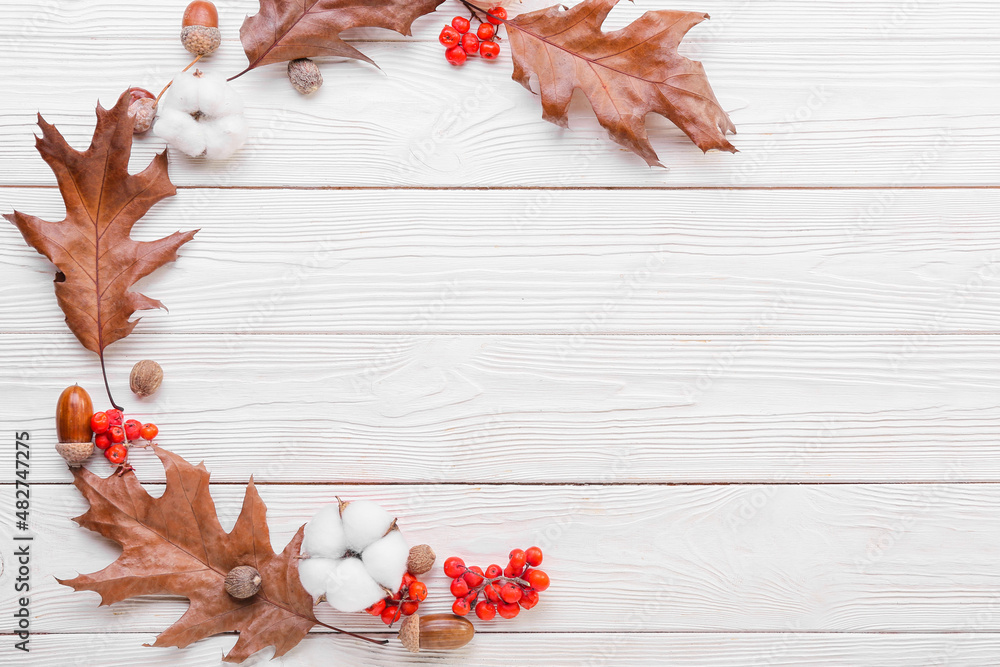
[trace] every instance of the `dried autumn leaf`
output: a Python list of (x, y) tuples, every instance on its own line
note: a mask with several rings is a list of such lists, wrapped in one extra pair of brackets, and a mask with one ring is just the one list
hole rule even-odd
[(653, 111), (673, 121), (702, 150), (716, 149), (737, 152), (725, 136), (736, 129), (715, 97), (701, 63), (680, 56), (676, 50), (688, 30), (709, 16), (703, 13), (675, 11), (650, 11), (623, 29), (606, 33), (601, 30), (602, 23), (619, 0), (586, 0), (568, 10), (559, 5), (521, 15), (506, 21), (514, 66), (513, 78), (527, 88), (532, 74), (537, 75), (544, 119), (564, 127), (568, 126), (567, 112), (574, 90), (579, 89), (585, 93), (600, 123), (615, 141), (644, 158), (649, 165), (660, 165), (646, 133), (645, 116)]
[(36, 139), (36, 147), (55, 174), (66, 209), (66, 218), (60, 222), (50, 222), (18, 212), (3, 216), (17, 226), (26, 242), (51, 260), (59, 270), (55, 283), (55, 292), (69, 327), (85, 347), (101, 356), (108, 345), (128, 335), (139, 321), (128, 321), (136, 310), (164, 307), (159, 301), (128, 290), (136, 281), (176, 258), (178, 248), (192, 238), (196, 232), (178, 232), (156, 241), (136, 242), (129, 237), (132, 227), (158, 201), (177, 192), (168, 177), (166, 152), (158, 154), (144, 171), (133, 176), (128, 173), (133, 121), (128, 116), (129, 95), (125, 92), (111, 110), (97, 106), (97, 123), (91, 146), (84, 153), (71, 148), (58, 130), (39, 115), (37, 120), (44, 136)]
[[(224, 660), (237, 663), (268, 646), (276, 646), (276, 658), (293, 648), (317, 622), (313, 614), (313, 599), (300, 584), (296, 563), (304, 531), (301, 527), (280, 555), (273, 552), (266, 520), (266, 508), (250, 479), (239, 516), (232, 531), (226, 533), (219, 522), (209, 490), (209, 474), (202, 463), (195, 467), (179, 456), (161, 448), (154, 449), (165, 468), (166, 487), (162, 496), (154, 499), (143, 488), (132, 471), (102, 479), (84, 468), (73, 468), (74, 483), (91, 505), (75, 522), (119, 544), (124, 550), (115, 562), (98, 572), (58, 582), (76, 589), (100, 592), (102, 606), (136, 596), (162, 594), (182, 596), (191, 600), (187, 612), (155, 640), (154, 646), (185, 646), (216, 633), (239, 631), (239, 640)], [(255, 567), (262, 576), (261, 591), (248, 599), (237, 599), (225, 593), (224, 582), (227, 573), (239, 564)]]
[(245, 19), (240, 31), (241, 41), (249, 61), (247, 68), (237, 76), (257, 67), (306, 57), (337, 56), (361, 60), (374, 64), (372, 60), (340, 38), (340, 33), (350, 28), (361, 27), (377, 27), (389, 29), (410, 36), (412, 22), (417, 18), (433, 11), (444, 0), (259, 0), (260, 8), (258, 13)]

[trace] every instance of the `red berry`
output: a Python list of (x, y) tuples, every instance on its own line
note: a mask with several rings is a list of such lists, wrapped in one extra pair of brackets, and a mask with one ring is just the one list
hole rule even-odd
[(464, 560), (458, 557), (449, 557), (444, 561), (443, 568), (445, 575), (453, 579), (461, 576), (466, 571)]
[(464, 573), (463, 577), (470, 588), (476, 588), (484, 582), (483, 571), (479, 566), (472, 566)]
[(518, 602), (520, 606), (527, 610), (533, 608), (538, 602), (539, 598), (538, 591), (531, 589), (527, 589), (523, 594), (521, 598)]
[(126, 438), (130, 441), (134, 441), (139, 439), (142, 426), (140, 422), (131, 418), (124, 423), (124, 427)]
[(542, 550), (538, 547), (534, 546), (525, 551), (526, 561), (528, 565), (535, 567), (541, 564), (543, 560)]
[(488, 9), (489, 18), (488, 16), (488, 22), (494, 25), (498, 25), (507, 18), (507, 12), (501, 5)]
[(520, 587), (512, 582), (508, 582), (500, 588), (499, 594), (503, 601), (509, 603), (516, 603), (522, 598), (523, 593)]
[(158, 433), (158, 428), (155, 424), (147, 423), (142, 426), (140, 430), (140, 436), (144, 439), (148, 441), (152, 441), (156, 437)]
[(415, 576), (409, 572), (406, 572), (403, 574), (401, 586), (408, 586), (413, 583), (417, 581)]
[(106, 432), (110, 425), (108, 415), (104, 412), (96, 412), (91, 418), (90, 425), (93, 432), (97, 434), (102, 434)]
[(124, 419), (123, 414), (120, 410), (116, 409), (112, 409), (105, 412), (109, 420), (109, 426), (118, 426), (122, 425)]
[(451, 594), (457, 598), (465, 597), (469, 593), (470, 589), (465, 580), (461, 577), (457, 577), (452, 582), (450, 588)]
[(478, 603), (475, 608), (475, 612), (478, 618), (485, 621), (492, 620), (496, 615), (497, 611), (496, 606), (485, 600)]
[(94, 444), (98, 449), (105, 450), (112, 444), (109, 437), (106, 433), (102, 433), (95, 436)]
[(461, 35), (452, 25), (445, 25), (442, 30), (439, 36), (439, 40), (441, 44), (447, 47), (451, 47), (457, 45), (461, 39)]
[(495, 33), (495, 28), (493, 24), (489, 23), (481, 23), (477, 29), (476, 33), (479, 39), (484, 40), (491, 40)]
[(497, 602), (500, 598), (497, 586), (491, 583), (484, 586), (483, 592), (488, 601), (493, 602)]
[(466, 62), (468, 55), (461, 45), (456, 45), (446, 50), (445, 55), (448, 62), (455, 66), (461, 66)]
[(491, 60), (495, 59), (499, 56), (500, 50), (500, 46), (496, 42), (490, 41), (483, 41), (480, 46), (480, 54), (484, 59)]
[(460, 616), (464, 616), (468, 614), (470, 610), (470, 606), (467, 600), (463, 597), (455, 600), (452, 609), (453, 613)]
[(127, 457), (128, 450), (124, 445), (118, 444), (113, 444), (105, 450), (105, 456), (112, 464), (119, 465), (124, 463)]
[(469, 55), (475, 55), (479, 50), (479, 41), (476, 35), (471, 33), (467, 33), (462, 36), (461, 45), (464, 51)]
[(461, 16), (457, 16), (452, 19), (451, 24), (459, 33), (463, 34), (467, 33), (471, 26), (470, 20)]
[(403, 601), (400, 605), (401, 613), (402, 615), (409, 616), (417, 612), (419, 607), (419, 601), (415, 600), (409, 600)]
[(386, 602), (383, 598), (365, 610), (366, 612), (374, 616), (380, 616), (386, 607)]
[(506, 619), (514, 618), (518, 615), (520, 608), (517, 603), (507, 603), (503, 601), (497, 603), (498, 612), (500, 616)]
[(525, 576), (525, 580), (529, 583), (532, 588), (539, 592), (544, 591), (549, 587), (550, 583), (549, 576), (544, 572), (540, 570), (530, 570)]
[(381, 618), (383, 622), (387, 625), (391, 625), (396, 619), (398, 611), (398, 607), (393, 605), (394, 606), (386, 606), (381, 614)]
[(428, 590), (424, 582), (416, 581), (408, 586), (408, 594), (410, 599), (421, 601), (425, 600), (428, 594)]
[(486, 569), (485, 574), (486, 578), (490, 579), (494, 579), (502, 575), (503, 569), (498, 564), (492, 564)]
[(108, 434), (112, 443), (121, 443), (125, 441), (125, 434), (124, 429), (120, 426), (111, 426), (108, 430)]

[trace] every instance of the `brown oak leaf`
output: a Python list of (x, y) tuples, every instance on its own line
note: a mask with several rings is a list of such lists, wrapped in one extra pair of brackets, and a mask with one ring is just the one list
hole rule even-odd
[(71, 148), (59, 131), (38, 115), (43, 137), (36, 137), (36, 147), (55, 174), (66, 209), (65, 220), (52, 222), (18, 212), (3, 216), (19, 229), (26, 242), (51, 260), (59, 270), (55, 282), (56, 295), (69, 327), (85, 347), (101, 356), (107, 346), (131, 333), (139, 320), (129, 321), (135, 310), (161, 308), (163, 303), (128, 289), (138, 280), (176, 258), (178, 248), (193, 238), (196, 232), (178, 232), (156, 241), (136, 242), (129, 237), (132, 227), (154, 204), (177, 191), (168, 176), (166, 152), (158, 154), (146, 169), (134, 176), (127, 173), (133, 134), (133, 121), (128, 115), (129, 94), (125, 92), (110, 110), (97, 106), (97, 124), (90, 147), (82, 152)]
[(374, 64), (372, 60), (342, 39), (339, 34), (346, 29), (358, 27), (377, 27), (390, 29), (405, 35), (411, 35), (411, 25), (416, 18), (433, 11), (444, 0), (259, 0), (260, 8), (258, 13), (245, 19), (239, 34), (250, 65), (237, 76), (258, 67), (305, 57), (324, 56), (338, 56), (361, 60)]
[(600, 123), (615, 141), (645, 159), (648, 165), (661, 166), (646, 133), (645, 116), (650, 112), (659, 113), (675, 123), (701, 150), (718, 149), (736, 153), (735, 147), (725, 138), (728, 132), (735, 133), (735, 127), (716, 99), (701, 63), (681, 56), (676, 51), (687, 30), (709, 17), (704, 13), (662, 10), (648, 12), (623, 29), (606, 33), (601, 30), (602, 23), (619, 0), (586, 0), (568, 9), (559, 5), (521, 15), (506, 21), (514, 66), (513, 79), (528, 88), (531, 75), (537, 75), (544, 118), (563, 127), (568, 126), (567, 112), (574, 90), (579, 89), (585, 93)]
[[(209, 490), (209, 473), (201, 463), (195, 467), (178, 455), (158, 447), (154, 449), (164, 466), (167, 484), (161, 498), (150, 497), (131, 471), (101, 479), (83, 467), (73, 468), (74, 483), (91, 505), (87, 512), (73, 520), (117, 543), (124, 549), (118, 559), (101, 571), (58, 582), (76, 589), (99, 592), (102, 606), (137, 596), (160, 594), (182, 596), (191, 600), (187, 612), (155, 640), (154, 646), (185, 646), (216, 633), (239, 631), (239, 640), (224, 660), (237, 663), (268, 646), (275, 646), (277, 658), (293, 648), (317, 622), (313, 614), (313, 599), (299, 581), (296, 562), (304, 532), (302, 526), (280, 555), (273, 552), (266, 520), (266, 508), (250, 478), (240, 514), (230, 533), (221, 528)], [(227, 594), (223, 586), (227, 572), (240, 564), (255, 567), (263, 578), (260, 591), (248, 599), (238, 599)]]

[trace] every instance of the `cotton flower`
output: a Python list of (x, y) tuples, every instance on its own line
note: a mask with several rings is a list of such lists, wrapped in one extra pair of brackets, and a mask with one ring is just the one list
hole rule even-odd
[(243, 103), (236, 91), (220, 75), (208, 74), (196, 69), (193, 73), (182, 73), (176, 77), (161, 103), (153, 130), (155, 134), (166, 141), (172, 147), (192, 157), (204, 156), (210, 159), (224, 159), (235, 153), (244, 143), (247, 137), (248, 129), (243, 113)]
[(388, 591), (398, 590), (403, 576), (406, 572), (409, 549), (392, 516), (377, 504), (364, 500), (323, 506), (305, 526), (301, 550), (304, 556), (299, 562), (299, 579), (306, 591), (315, 597), (325, 596), (327, 602), (336, 609), (347, 612), (361, 611), (384, 598)]

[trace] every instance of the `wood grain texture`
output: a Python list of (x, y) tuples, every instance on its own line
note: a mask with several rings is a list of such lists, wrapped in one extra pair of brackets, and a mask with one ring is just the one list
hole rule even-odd
[[(259, 482), (631, 482), (1000, 481), (1000, 407), (1000, 336), (931, 336), (915, 341), (893, 336), (588, 336), (571, 339), (561, 336), (135, 336), (110, 349), (109, 372), (116, 397), (137, 419), (159, 423), (162, 444), (192, 460), (205, 459), (216, 480), (243, 481), (253, 474)], [(6, 335), (0, 353), (0, 391), (6, 397), (0, 432), (30, 431), (36, 451), (32, 475), (36, 482), (67, 482), (71, 478), (62, 460), (53, 454), (55, 398), (73, 381), (90, 390), (98, 407), (106, 405), (98, 362), (69, 335)], [(160, 392), (144, 401), (127, 392), (128, 369), (143, 356), (158, 360), (166, 375)], [(0, 439), (0, 454), (12, 459), (15, 442)], [(12, 466), (0, 471), (0, 481), (13, 482)]]
[[(917, 665), (961, 665), (965, 667), (994, 667), (1000, 647), (1000, 636), (988, 633), (882, 635), (878, 634), (703, 633), (559, 633), (479, 634), (470, 645), (459, 651), (408, 653), (394, 641), (384, 649), (373, 649), (349, 640), (313, 633), (281, 660), (282, 667), (314, 667), (336, 661), (337, 665), (381, 667), (385, 665), (475, 665), (485, 667), (507, 667), (511, 665), (573, 666), (599, 667), (624, 664), (657, 667), (668, 664), (674, 667), (845, 667), (913, 667)], [(41, 665), (50, 662), (72, 667), (94, 664), (140, 664), (146, 667), (207, 667), (221, 665), (220, 656), (233, 645), (235, 637), (213, 637), (182, 650), (142, 647), (156, 636), (151, 633), (89, 633), (70, 635), (40, 635), (31, 640), (31, 657)], [(242, 664), (246, 667), (267, 665), (268, 650)]]
[[(282, 545), (317, 506), (339, 497), (374, 499), (393, 511), (410, 542), (431, 544), (438, 554), (460, 554), (470, 562), (486, 564), (516, 545), (536, 543), (545, 550), (544, 566), (555, 582), (535, 609), (493, 629), (506, 632), (799, 631), (1000, 631), (1000, 582), (995, 557), (1000, 547), (1000, 486), (993, 484), (725, 486), (365, 486), (315, 485), (262, 485), (257, 488), (267, 506), (272, 541)], [(75, 490), (64, 485), (35, 485), (33, 492), (33, 631), (38, 632), (85, 632), (99, 627), (106, 632), (151, 632), (165, 629), (186, 607), (185, 601), (148, 597), (99, 608), (97, 594), (72, 592), (52, 579), (101, 568), (114, 558), (118, 548), (71, 522), (86, 504)], [(213, 484), (212, 491), (224, 526), (232, 526), (242, 501), (243, 487)], [(343, 614), (319, 607), (320, 619), (346, 629), (373, 630), (384, 628), (379, 620), (363, 614)], [(436, 568), (428, 578), (427, 614), (448, 608), (445, 576)], [(13, 622), (10, 595), (0, 601), (0, 628), (8, 632)], [(0, 487), (1, 506), (13, 506), (13, 487)], [(136, 455), (140, 470), (154, 466), (152, 452)], [(10, 589), (15, 569), (7, 566), (0, 583)], [(5, 560), (13, 547), (8, 535), (2, 535)]]
[[(180, 260), (138, 285), (143, 292), (166, 303), (171, 311), (147, 311), (137, 333), (221, 332), (604, 333), (905, 333), (913, 335), (1000, 331), (1000, 263), (994, 211), (1000, 210), (1000, 190), (646, 192), (642, 191), (306, 191), (184, 190), (158, 205), (136, 226), (137, 239), (155, 239), (181, 229), (201, 228), (197, 239), (183, 248)], [(0, 224), (0, 311), (15, 314), (0, 321), (0, 331), (64, 331), (62, 315), (53, 305), (51, 264), (25, 244), (12, 226)], [(64, 213), (55, 189), (0, 188), (0, 210), (15, 209), (55, 220)], [(474, 209), (493, 211), (488, 221), (441, 213)]]
[[(442, 58), (439, 45), (373, 41), (362, 46), (383, 70), (356, 62), (325, 66), (327, 84), (305, 100), (290, 87), (282, 67), (263, 68), (233, 82), (246, 101), (252, 138), (231, 160), (213, 165), (172, 153), (171, 179), (179, 186), (314, 186), (555, 187), (996, 186), (1000, 165), (997, 103), (983, 88), (1000, 67), (1000, 53), (991, 41), (848, 41), (722, 42), (689, 47), (684, 53), (702, 59), (721, 104), (740, 130), (734, 140), (741, 153), (703, 153), (664, 118), (649, 118), (650, 140), (668, 169), (653, 169), (608, 140), (583, 98), (572, 103), (568, 131), (542, 120), (539, 101), (509, 78), (509, 54), (496, 63), (475, 62), (458, 72)], [(0, 165), (0, 185), (51, 184), (51, 178), (33, 150), (34, 111), (39, 110), (74, 142), (86, 144), (94, 120), (91, 106), (78, 101), (99, 98), (109, 105), (124, 88), (135, 84), (158, 90), (188, 60), (176, 44), (143, 39), (70, 39), (17, 41), (19, 76), (12, 79), (0, 103), (0, 136), (7, 158)], [(241, 51), (231, 47), (216, 53), (204, 68), (234, 75), (246, 64)], [(163, 144), (153, 137), (141, 141), (132, 158), (147, 161)]]
[[(647, 10), (676, 7), (710, 13), (712, 21), (691, 34), (688, 41), (711, 41), (726, 40), (774, 42), (803, 40), (856, 39), (884, 40), (901, 39), (943, 40), (1000, 39), (1000, 22), (996, 18), (991, 0), (951, 0), (947, 3), (903, 3), (893, 0), (833, 0), (805, 3), (794, 0), (771, 0), (763, 3), (744, 0), (700, 0), (694, 3), (666, 3), (643, 0), (633, 3), (621, 3), (608, 19), (611, 29), (634, 20)], [(132, 0), (125, 12), (120, 4), (97, 0), (74, 0), (70, 2), (1, 0), (0, 11), (6, 19), (0, 27), (0, 37), (43, 39), (82, 36), (104, 39), (111, 37), (134, 37), (176, 41), (180, 28), (180, 16), (184, 3), (167, 3), (160, 0)], [(238, 50), (238, 32), (245, 15), (255, 13), (257, 0), (220, 0), (217, 4), (226, 49)], [(417, 20), (410, 41), (436, 41), (441, 24), (463, 11), (458, 2), (447, 2), (435, 13)], [(346, 34), (355, 40), (403, 40), (407, 39), (389, 30), (355, 29)], [(551, 5), (551, 0), (526, 0), (522, 3), (509, 3), (513, 14)]]

